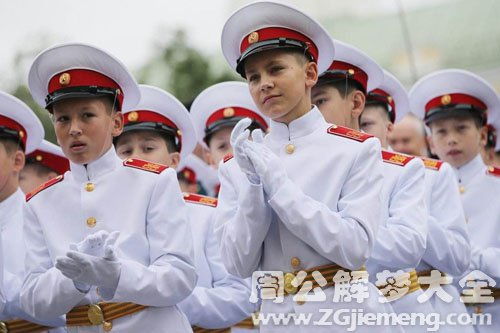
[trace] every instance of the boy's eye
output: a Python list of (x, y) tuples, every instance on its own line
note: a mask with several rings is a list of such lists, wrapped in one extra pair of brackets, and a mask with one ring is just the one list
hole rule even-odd
[(68, 120), (68, 117), (66, 116), (61, 116), (56, 118), (56, 122), (64, 122)]
[(156, 149), (155, 148), (154, 146), (147, 146), (146, 148), (145, 146), (145, 151), (150, 152)]
[(127, 155), (127, 156), (131, 154), (131, 150), (129, 149), (123, 149), (125, 150), (121, 150), (120, 153), (122, 155)]
[(258, 75), (254, 74), (252, 75), (250, 75), (250, 77), (248, 79), (249, 82), (252, 82), (257, 80), (258, 79)]
[(271, 72), (274, 73), (278, 72), (283, 69), (285, 69), (281, 66), (274, 66), (271, 68)]
[(90, 118), (94, 116), (94, 114), (92, 113), (86, 112), (88, 113), (84, 113), (83, 116), (85, 118)]
[(326, 99), (324, 98), (320, 98), (316, 100), (313, 104), (317, 105), (318, 106), (322, 105), (325, 101), (326, 103)]
[(222, 145), (221, 143), (218, 147), (219, 150), (224, 150), (227, 146), (224, 142)]

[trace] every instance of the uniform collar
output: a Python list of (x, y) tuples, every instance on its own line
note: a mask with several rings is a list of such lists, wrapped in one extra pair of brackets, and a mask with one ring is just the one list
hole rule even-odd
[(321, 113), (317, 107), (313, 106), (311, 110), (302, 116), (294, 120), (287, 125), (287, 124), (282, 123), (271, 120), (270, 123), (270, 129), (269, 138), (273, 140), (279, 141), (286, 140), (291, 140), (299, 138), (308, 135), (312, 133), (326, 123)]
[(81, 182), (92, 180), (111, 171), (115, 169), (116, 167), (121, 161), (117, 155), (113, 145), (109, 150), (98, 159), (90, 163), (85, 165), (77, 164), (70, 162), (70, 166), (71, 172), (75, 180)]
[(463, 184), (467, 184), (469, 181), (471, 179), (477, 175), (482, 173), (486, 170), (486, 166), (483, 161), (479, 154), (470, 161), (459, 168), (458, 169), (454, 168), (459, 183)]
[(22, 206), (25, 201), (25, 196), (19, 187), (16, 191), (7, 198), (4, 201), (0, 202), (0, 221), (2, 226), (6, 225), (11, 220), (13, 215), (18, 213), (22, 208)]

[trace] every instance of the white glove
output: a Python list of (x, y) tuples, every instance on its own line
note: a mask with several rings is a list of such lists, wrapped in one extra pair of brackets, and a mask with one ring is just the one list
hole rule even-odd
[(257, 142), (249, 142), (245, 149), (245, 152), (253, 165), (257, 174), (263, 185), (264, 190), (267, 194), (269, 198), (272, 198), (287, 179), (287, 175), (282, 163), (280, 160), (268, 147), (261, 143)]
[(69, 248), (71, 250), (94, 256), (99, 257), (104, 257), (104, 248), (105, 244), (109, 246), (114, 246), (121, 232), (116, 231), (109, 233), (104, 230), (102, 230), (87, 236), (84, 240), (77, 244), (70, 244)]
[(231, 135), (230, 142), (233, 148), (233, 152), (235, 159), (243, 173), (245, 174), (251, 183), (255, 184), (259, 184), (260, 180), (257, 175), (254, 167), (251, 162), (248, 158), (245, 153), (245, 148), (247, 145), (250, 132), (247, 128), (252, 122), (250, 118), (244, 118), (237, 123), (233, 129)]
[[(73, 280), (76, 288), (82, 292), (88, 292), (91, 286), (99, 286), (99, 292), (103, 298), (108, 299), (112, 298), (116, 289), (119, 280), (121, 269), (121, 264), (117, 259), (114, 252), (114, 245), (119, 235), (119, 232), (114, 232), (108, 235), (107, 232), (99, 232), (89, 236), (80, 243), (70, 245), (71, 251), (68, 252), (66, 257), (57, 257), (55, 267), (61, 271), (63, 275)], [(82, 252), (83, 250), (92, 254)]]

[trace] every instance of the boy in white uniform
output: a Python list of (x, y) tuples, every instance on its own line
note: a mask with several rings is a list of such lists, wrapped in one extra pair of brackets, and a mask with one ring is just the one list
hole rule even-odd
[(134, 79), (121, 62), (104, 51), (92, 46), (76, 43), (70, 43), (49, 48), (38, 55), (31, 67), (29, 75), (29, 87), (34, 99), (51, 113), (58, 142), (70, 162), (70, 171), (48, 182), (41, 188), (27, 196), (27, 207), (25, 211), (25, 237), (29, 247), (26, 257), (26, 276), (21, 293), (21, 305), (31, 315), (42, 318), (66, 314), (67, 329), (71, 332), (100, 332), (104, 331), (129, 332), (149, 331), (154, 332), (192, 332), (188, 320), (178, 307), (179, 303), (191, 294), (197, 279), (194, 267), (192, 237), (187, 216), (187, 210), (173, 169), (160, 165), (136, 159), (122, 161), (116, 153), (111, 140), (122, 132), (123, 124), (122, 109), (130, 109), (139, 101), (140, 92)]
[[(411, 89), (409, 94), (411, 110), (420, 118), (424, 120), (430, 129), (430, 146), (432, 151), (452, 166), (456, 177), (469, 233), (472, 252), (469, 270), (473, 274), (454, 281), (464, 294), (466, 289), (475, 282), (471, 281), (464, 285), (465, 280), (486, 279), (478, 271), (482, 272), (499, 283), (498, 257), (500, 253), (500, 223), (500, 207), (497, 202), (500, 195), (500, 178), (494, 168), (487, 168), (480, 155), (480, 149), (486, 142), (486, 117), (496, 117), (500, 111), (500, 103), (494, 89), (483, 79), (467, 70), (449, 69), (432, 73), (420, 79)], [(500, 325), (500, 303), (497, 299), (500, 293), (489, 284), (496, 302), (483, 304), (465, 297), (470, 312), (490, 314), (492, 321), (492, 325), (476, 325), (475, 330), (481, 332), (498, 332)]]
[[(386, 150), (386, 140), (382, 142), (382, 152), (384, 183), (382, 194), (383, 199), (380, 231), (371, 257), (367, 264), (371, 279), (391, 302), (392, 307), (396, 313), (432, 313), (432, 305), (418, 303), (417, 298), (422, 292), (419, 286), (415, 269), (425, 251), (427, 232), (426, 211), (424, 198), (424, 165), (419, 159)], [(360, 115), (364, 112), (367, 92), (379, 85), (383, 79), (383, 70), (370, 57), (351, 45), (341, 42), (336, 42), (337, 47), (335, 57), (328, 70), (321, 75), (317, 85), (313, 89), (313, 103), (317, 105), (327, 120), (333, 122), (337, 125), (359, 130)], [(405, 325), (405, 330), (422, 330), (422, 326), (416, 325), (413, 328)]]
[[(215, 208), (217, 204), (217, 199), (192, 193), (184, 193), (184, 199), (188, 207), (194, 240), (195, 266), (199, 277), (196, 287), (191, 295), (179, 304), (180, 309), (186, 314), (195, 332), (200, 331), (211, 331), (206, 329), (218, 329), (227, 328), (239, 322), (250, 315), (254, 306), (249, 302), (250, 292), (249, 286), (242, 280), (227, 273), (220, 258), (219, 251), (213, 228)], [(135, 108), (124, 112), (125, 123), (124, 132), (114, 140), (117, 152), (122, 159), (138, 158), (165, 165), (175, 168), (191, 153), (197, 141), (195, 132), (188, 112), (179, 100), (170, 94), (156, 87), (140, 85), (141, 95), (141, 100)]]
[(0, 314), (0, 329), (11, 331), (22, 329), (31, 332), (42, 329), (46, 326), (64, 326), (64, 318), (43, 320), (29, 315), (20, 308), (19, 296), (25, 273), (24, 268), (26, 250), (30, 247), (29, 243), (25, 244), (23, 240), (23, 232), (25, 196), (19, 186), (19, 176), (25, 163), (25, 155), (33, 152), (43, 139), (44, 131), (41, 123), (32, 110), (16, 97), (0, 92), (0, 223), (2, 243), (4, 248), (2, 257), (4, 278), (2, 288), (5, 292), (6, 301), (4, 309)]
[[(250, 4), (236, 11), (225, 24), (222, 35), (223, 52), (230, 66), (247, 80), (251, 96), (260, 111), (271, 119), (269, 133), (264, 139), (261, 131), (254, 131), (250, 142), (247, 127), (251, 120), (242, 120), (232, 131), (234, 158), (228, 156), (219, 168), (221, 187), (217, 212), (217, 234), (220, 240), (223, 260), (229, 271), (242, 277), (249, 277), (259, 270), (273, 278), (280, 278), (272, 274), (283, 273), (283, 299), (269, 299), (263, 292), (261, 315), (275, 314), (285, 316), (313, 315), (311, 322), (261, 322), (260, 332), (343, 332), (349, 328), (337, 323), (325, 326), (312, 323), (322, 317), (321, 309), (350, 312), (361, 307), (365, 312), (383, 311), (386, 307), (378, 303), (376, 288), (367, 282), (365, 273), (359, 271), (369, 257), (375, 240), (379, 218), (382, 177), (380, 170), (380, 144), (369, 135), (354, 131), (350, 137), (345, 137), (344, 130), (326, 122), (317, 108), (311, 104), (311, 88), (317, 81), (318, 73), (327, 69), (332, 60), (334, 45), (325, 30), (315, 21), (300, 11), (287, 5), (267, 1)], [(337, 289), (345, 286), (348, 292), (357, 281), (365, 291), (362, 300), (350, 294), (344, 298)], [(313, 287), (317, 298), (304, 294)], [(357, 327), (358, 332), (368, 331), (368, 327)], [(379, 327), (381, 333), (387, 328)]]
[[(427, 209), (429, 233), (427, 235), (426, 249), (421, 261), (417, 266), (417, 273), (422, 288), (426, 290), (430, 284), (421, 282), (429, 279), (432, 269), (450, 276), (461, 276), (469, 266), (470, 260), (470, 245), (463, 210), (459, 208), (461, 204), (451, 166), (441, 161), (421, 157), (426, 167), (425, 174), (425, 200)], [(390, 72), (384, 71), (384, 81), (375, 89), (368, 93), (366, 106), (360, 118), (360, 128), (364, 131), (378, 137), (384, 148), (391, 148), (388, 144), (388, 137), (394, 124), (398, 123), (409, 111), (409, 102), (406, 90), (398, 80)], [(437, 313), (441, 314), (443, 320), (450, 314), (458, 314), (467, 312), (459, 297), (460, 293), (452, 283), (441, 286), (453, 299), (441, 299), (442, 295), (430, 295), (432, 298), (424, 297), (418, 302), (430, 302)], [(459, 327), (454, 325), (449, 326), (440, 325), (439, 332), (455, 331)], [(473, 332), (472, 325), (459, 325), (461, 332)], [(439, 272), (436, 278), (440, 276)]]

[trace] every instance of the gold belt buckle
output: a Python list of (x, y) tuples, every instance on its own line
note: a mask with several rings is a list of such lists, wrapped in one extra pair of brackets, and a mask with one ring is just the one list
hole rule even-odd
[(295, 278), (295, 274), (291, 273), (286, 273), (284, 276), (284, 286), (285, 292), (289, 294), (293, 294), (297, 293), (298, 289), (299, 288), (294, 286), (293, 287), (292, 282)]
[(1, 321), (0, 322), (0, 333), (8, 333), (8, 329), (6, 323)]
[(89, 321), (94, 325), (100, 325), (104, 323), (104, 315), (102, 310), (100, 306), (96, 304), (91, 304), (89, 307), (87, 314)]

